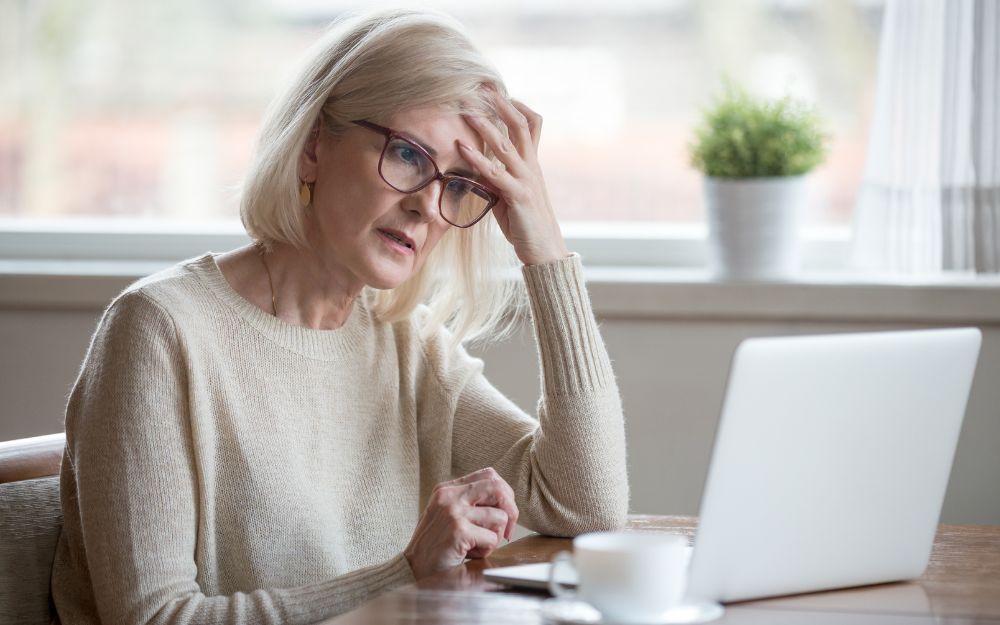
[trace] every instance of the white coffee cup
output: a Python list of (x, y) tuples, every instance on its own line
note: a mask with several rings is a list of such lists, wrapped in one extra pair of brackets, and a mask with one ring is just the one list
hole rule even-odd
[[(580, 535), (573, 540), (573, 553), (561, 552), (554, 557), (550, 574), (549, 589), (555, 597), (582, 600), (597, 609), (606, 620), (622, 623), (649, 623), (658, 621), (672, 608), (681, 603), (685, 587), (687, 568), (690, 553), (685, 538), (677, 535), (651, 532), (599, 532)], [(557, 581), (566, 577), (559, 570), (567, 566), (575, 567), (579, 581), (575, 593)]]

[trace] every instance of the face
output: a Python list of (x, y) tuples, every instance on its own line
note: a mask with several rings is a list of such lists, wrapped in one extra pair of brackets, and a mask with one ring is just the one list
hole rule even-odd
[[(427, 257), (451, 226), (440, 217), (438, 206), (441, 183), (437, 181), (414, 193), (404, 194), (390, 187), (378, 174), (378, 163), (385, 140), (384, 136), (358, 126), (352, 126), (336, 137), (321, 131), (316, 141), (308, 145), (300, 160), (299, 174), (304, 181), (314, 183), (312, 204), (306, 225), (311, 239), (336, 278), (354, 290), (366, 285), (380, 289), (393, 288), (403, 283), (421, 268)], [(414, 139), (430, 151), (442, 173), (471, 174), (473, 167), (460, 156), (457, 140), (481, 149), (482, 141), (458, 113), (430, 107), (409, 110), (379, 122)]]

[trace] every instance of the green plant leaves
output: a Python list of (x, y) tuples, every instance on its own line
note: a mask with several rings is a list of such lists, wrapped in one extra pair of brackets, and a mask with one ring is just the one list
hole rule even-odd
[(773, 101), (752, 98), (744, 89), (727, 82), (723, 95), (704, 112), (702, 124), (695, 130), (695, 141), (690, 147), (692, 165), (711, 177), (734, 178), (785, 176), (801, 175), (810, 171), (825, 158), (827, 136), (824, 131), (822, 120), (816, 111), (804, 103), (789, 96)]

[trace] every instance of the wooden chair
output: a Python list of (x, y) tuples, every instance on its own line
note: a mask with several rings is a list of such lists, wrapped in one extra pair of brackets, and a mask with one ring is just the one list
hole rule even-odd
[(47, 625), (52, 619), (50, 580), (56, 545), (62, 525), (62, 515), (59, 486), (59, 472), (65, 441), (64, 433), (0, 443), (0, 548), (0, 623), (14, 625)]

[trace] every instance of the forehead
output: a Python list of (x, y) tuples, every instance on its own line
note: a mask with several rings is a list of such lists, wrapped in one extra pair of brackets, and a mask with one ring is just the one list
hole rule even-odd
[(456, 141), (461, 141), (469, 145), (481, 147), (481, 141), (477, 134), (466, 122), (458, 112), (438, 107), (422, 107), (406, 110), (395, 115), (387, 120), (387, 125), (397, 131), (409, 135), (441, 157), (458, 155)]

